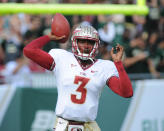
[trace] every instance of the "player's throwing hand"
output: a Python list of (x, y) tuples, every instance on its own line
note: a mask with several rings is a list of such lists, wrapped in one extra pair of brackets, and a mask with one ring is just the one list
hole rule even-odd
[(50, 40), (54, 40), (54, 41), (63, 39), (64, 38), (66, 37), (64, 36), (59, 36), (61, 37), (56, 36), (53, 34), (51, 33), (53, 32), (49, 33), (48, 35), (50, 39)]
[(124, 50), (123, 46), (122, 46), (119, 44), (117, 44), (116, 49), (116, 53), (114, 53), (114, 46), (111, 51), (111, 56), (114, 62), (116, 62), (121, 61), (123, 54)]

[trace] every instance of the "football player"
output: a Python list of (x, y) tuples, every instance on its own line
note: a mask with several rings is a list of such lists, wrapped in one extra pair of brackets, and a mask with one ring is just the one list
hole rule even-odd
[(108, 60), (96, 59), (95, 57), (98, 52), (98, 48), (100, 43), (98, 34), (97, 30), (90, 26), (85, 26), (79, 25), (73, 32), (71, 40), (72, 42), (72, 52), (67, 51), (62, 49), (51, 49), (48, 53), (44, 52), (41, 48), (45, 45), (51, 40), (59, 40), (64, 38), (66, 36), (58, 37), (52, 34), (46, 35), (34, 40), (30, 43), (24, 48), (24, 55), (40, 65), (41, 66), (53, 72), (56, 79), (56, 84), (58, 92), (58, 98), (55, 112), (57, 117), (55, 127), (55, 131), (100, 131), (99, 127), (95, 121), (97, 115), (98, 109), (99, 99), (102, 89), (107, 85), (112, 91), (121, 96), (127, 98), (133, 96), (133, 91), (131, 82), (125, 70), (121, 61), (123, 53), (123, 47), (119, 43), (116, 47), (117, 53), (114, 53), (114, 49), (112, 47), (111, 54), (113, 61)]

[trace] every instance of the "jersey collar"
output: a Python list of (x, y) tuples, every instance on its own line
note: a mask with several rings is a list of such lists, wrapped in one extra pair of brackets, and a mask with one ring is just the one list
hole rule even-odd
[(91, 60), (89, 64), (85, 63), (81, 63), (83, 62), (78, 58), (75, 56), (76, 59), (80, 66), (83, 70), (87, 70), (89, 68), (97, 62), (97, 59), (94, 59), (93, 62)]

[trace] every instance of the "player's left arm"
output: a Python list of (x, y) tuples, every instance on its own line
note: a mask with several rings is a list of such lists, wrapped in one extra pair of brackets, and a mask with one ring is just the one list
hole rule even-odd
[(131, 82), (125, 70), (121, 61), (123, 54), (124, 50), (122, 46), (118, 44), (116, 47), (117, 52), (115, 55), (114, 50), (114, 48), (112, 48), (111, 53), (112, 58), (117, 69), (119, 74), (119, 78), (115, 76), (111, 77), (107, 82), (108, 88), (109, 86), (111, 90), (121, 96), (124, 97), (128, 98), (133, 96), (133, 90)]

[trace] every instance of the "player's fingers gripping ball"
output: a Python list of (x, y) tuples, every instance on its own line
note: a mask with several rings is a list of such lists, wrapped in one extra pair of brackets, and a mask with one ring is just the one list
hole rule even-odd
[(70, 27), (69, 23), (65, 17), (61, 14), (60, 13), (56, 13), (52, 20), (51, 29), (52, 34), (54, 34), (54, 35), (59, 37), (66, 36), (60, 40), (59, 41), (60, 43), (64, 43), (68, 40), (70, 32)]

